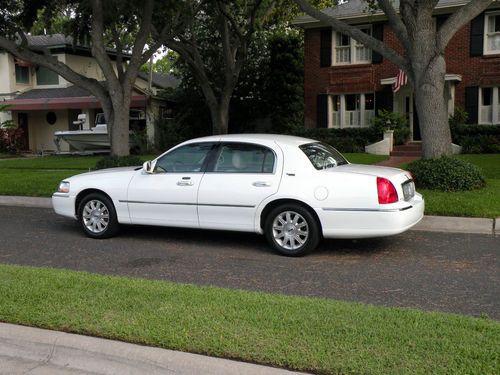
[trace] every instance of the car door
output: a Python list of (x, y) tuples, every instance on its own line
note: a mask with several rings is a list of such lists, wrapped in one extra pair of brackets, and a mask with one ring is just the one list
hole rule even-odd
[(280, 184), (282, 168), (282, 157), (280, 148), (273, 149), (259, 144), (236, 142), (223, 142), (219, 146), (213, 161), (203, 178), (198, 195), (198, 215), (201, 228), (254, 231), (255, 213), (258, 206), (264, 199), (277, 192)]
[(128, 194), (128, 205), (132, 224), (146, 224), (185, 227), (198, 227), (197, 202), (198, 191), (211, 151), (215, 144), (211, 142), (203, 142), (184, 145), (177, 148), (158, 158), (155, 166), (154, 173), (147, 173), (143, 170), (137, 172), (129, 185)]

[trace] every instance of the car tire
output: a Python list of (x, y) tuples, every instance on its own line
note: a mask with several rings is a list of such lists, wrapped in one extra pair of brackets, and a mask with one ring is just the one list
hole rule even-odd
[(301, 256), (310, 251), (314, 250), (319, 243), (321, 238), (320, 227), (316, 219), (310, 211), (302, 206), (295, 204), (285, 204), (272, 209), (267, 216), (264, 225), (264, 230), (266, 238), (273, 248), (283, 255), (290, 256)]
[(78, 207), (78, 219), (86, 235), (92, 238), (99, 239), (109, 238), (115, 235), (119, 229), (119, 225), (116, 216), (116, 212), (113, 203), (108, 197), (103, 194), (97, 193), (92, 193), (83, 198)]

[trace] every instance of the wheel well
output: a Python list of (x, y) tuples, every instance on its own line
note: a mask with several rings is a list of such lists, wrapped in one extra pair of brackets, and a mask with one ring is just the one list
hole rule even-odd
[(260, 225), (261, 229), (264, 229), (265, 221), (270, 211), (279, 206), (285, 204), (295, 204), (300, 206), (304, 208), (309, 211), (316, 221), (319, 228), (320, 233), (322, 233), (322, 228), (320, 220), (317, 214), (314, 209), (305, 203), (301, 201), (293, 199), (278, 199), (267, 204), (263, 210), (260, 217)]
[(78, 194), (75, 201), (75, 216), (78, 216), (78, 208), (80, 204), (80, 203), (84, 198), (90, 194), (95, 193), (101, 194), (108, 198), (112, 204), (114, 202), (113, 201), (109, 195), (102, 191), (97, 189), (85, 189)]

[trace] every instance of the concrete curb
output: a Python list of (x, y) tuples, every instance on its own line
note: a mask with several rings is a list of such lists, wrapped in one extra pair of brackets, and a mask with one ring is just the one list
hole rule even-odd
[(283, 375), (304, 374), (276, 368), (194, 354), (137, 345), (123, 342), (42, 329), (8, 324), (0, 322), (0, 374), (24, 373), (36, 367), (36, 374), (111, 374), (159, 374), (192, 374), (225, 375), (233, 374), (246, 375)]
[[(493, 219), (483, 218), (452, 217), (440, 216), (424, 216), (421, 222), (411, 229), (417, 231), (429, 231), (436, 232), (459, 233), (482, 234), (488, 234), (496, 236), (500, 236), (500, 218)], [(51, 198), (28, 197), (14, 196), (0, 196), (0, 205), (15, 206), (46, 208), (52, 208)]]
[(29, 207), (52, 208), (51, 198), (32, 197), (16, 196), (0, 196), (0, 205), (14, 206)]
[(468, 233), (479, 234), (500, 235), (500, 228), (498, 223), (500, 219), (475, 218), (459, 217), (433, 216), (424, 216), (420, 223), (419, 223), (410, 230), (421, 231), (443, 232), (456, 233)]

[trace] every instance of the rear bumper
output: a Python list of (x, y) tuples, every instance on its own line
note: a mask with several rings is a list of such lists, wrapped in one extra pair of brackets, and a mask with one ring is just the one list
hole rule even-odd
[(75, 197), (67, 194), (59, 193), (54, 193), (52, 197), (52, 204), (54, 211), (58, 214), (63, 216), (72, 218), (76, 218), (75, 209)]
[(410, 202), (403, 207), (390, 209), (368, 210), (354, 210), (316, 209), (317, 213), (322, 225), (323, 235), (326, 238), (362, 238), (379, 237), (395, 235), (406, 231), (418, 223), (423, 218), (425, 206), (425, 202), (420, 195), (416, 195)]

